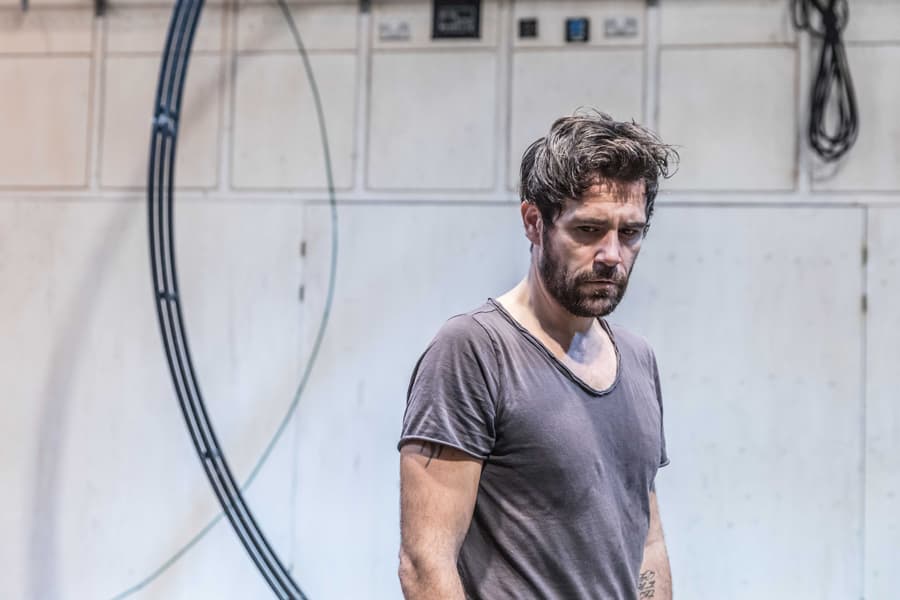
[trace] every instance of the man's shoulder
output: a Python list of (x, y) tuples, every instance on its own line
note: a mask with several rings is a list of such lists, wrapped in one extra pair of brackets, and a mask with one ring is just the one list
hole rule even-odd
[(498, 316), (498, 308), (489, 300), (478, 307), (464, 313), (457, 314), (449, 318), (440, 328), (434, 338), (435, 342), (490, 344), (492, 340), (491, 330), (495, 327), (495, 322)]
[(621, 325), (613, 323), (608, 323), (612, 332), (615, 344), (621, 353), (626, 351), (644, 359), (653, 359), (654, 353), (650, 342), (643, 336), (633, 332)]

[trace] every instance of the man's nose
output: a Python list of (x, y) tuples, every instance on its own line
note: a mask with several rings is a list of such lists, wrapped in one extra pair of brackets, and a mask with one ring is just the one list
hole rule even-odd
[(617, 230), (610, 230), (606, 234), (600, 241), (594, 258), (595, 262), (611, 267), (617, 266), (622, 262), (621, 251), (621, 246)]

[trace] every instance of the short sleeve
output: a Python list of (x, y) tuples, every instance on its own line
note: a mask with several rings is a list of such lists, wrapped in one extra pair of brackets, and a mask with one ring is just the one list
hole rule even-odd
[(413, 372), (409, 387), (399, 447), (412, 440), (427, 440), (453, 447), (479, 458), (488, 458), (494, 446), (497, 388), (497, 360), (492, 341), (486, 330), (472, 315), (460, 315), (449, 320), (441, 329), (420, 358)]
[(659, 405), (660, 415), (660, 439), (661, 451), (659, 467), (663, 467), (669, 464), (669, 459), (667, 454), (664, 424), (664, 417), (663, 402), (659, 372), (655, 356), (652, 350), (650, 350), (650, 356), (657, 400)]

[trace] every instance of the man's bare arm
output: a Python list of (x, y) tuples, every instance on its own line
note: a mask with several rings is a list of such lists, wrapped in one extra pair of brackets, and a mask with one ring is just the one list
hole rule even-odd
[(465, 596), (457, 569), (457, 556), (471, 521), (483, 461), (453, 448), (425, 441), (411, 441), (401, 448), (400, 468), (401, 480), (401, 541), (399, 575), (404, 597), (408, 600), (463, 600)]
[(672, 600), (671, 572), (658, 509), (657, 498), (655, 491), (650, 492), (650, 524), (645, 545), (638, 586), (640, 600), (650, 599), (657, 600)]

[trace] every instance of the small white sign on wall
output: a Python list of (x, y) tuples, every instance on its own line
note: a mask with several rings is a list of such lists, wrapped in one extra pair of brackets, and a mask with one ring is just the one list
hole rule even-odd
[(408, 21), (395, 21), (391, 20), (389, 21), (383, 21), (378, 24), (378, 33), (380, 41), (409, 41), (411, 37), (411, 29)]
[(612, 17), (604, 19), (604, 34), (606, 38), (629, 38), (638, 36), (639, 32), (639, 26), (638, 19), (633, 16), (621, 16), (619, 17)]

